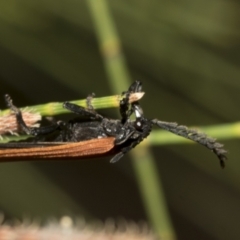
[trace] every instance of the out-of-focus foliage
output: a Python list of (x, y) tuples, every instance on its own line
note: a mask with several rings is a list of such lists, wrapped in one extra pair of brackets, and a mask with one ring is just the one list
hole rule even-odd
[[(143, 80), (145, 95), (141, 102), (146, 116), (167, 121), (176, 121), (185, 125), (214, 125), (239, 121), (240, 83), (239, 57), (240, 49), (239, 13), (240, 5), (237, 1), (214, 0), (210, 1), (203, 0), (162, 1), (125, 0), (121, 1), (108, 1), (109, 8), (116, 25), (130, 73), (133, 79)], [(95, 29), (86, 0), (50, 0), (33, 1), (29, 0), (9, 0), (0, 2), (0, 94), (10, 93), (18, 107), (53, 101), (62, 101), (83, 98), (93, 91), (99, 96), (112, 95), (98, 45)], [(146, 219), (146, 215), (130, 162), (127, 156), (116, 165), (109, 165), (109, 159), (81, 162), (57, 163), (16, 163), (2, 164), (0, 168), (0, 209), (10, 218), (25, 216), (47, 218), (64, 214), (82, 215), (88, 218), (97, 218), (101, 219), (122, 217), (135, 220)], [(153, 150), (158, 169), (161, 174), (171, 216), (179, 239), (239, 239), (240, 233), (239, 225), (240, 219), (240, 182), (239, 139), (233, 139), (224, 142), (229, 153), (229, 159), (226, 170), (219, 169), (215, 156), (199, 145), (186, 145), (154, 146)], [(104, 112), (109, 116), (116, 117), (116, 112)], [(3, 99), (0, 108), (5, 108)]]

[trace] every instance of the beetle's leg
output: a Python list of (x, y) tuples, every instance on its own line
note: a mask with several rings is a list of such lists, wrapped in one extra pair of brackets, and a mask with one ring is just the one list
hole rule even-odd
[(130, 126), (126, 126), (128, 130), (129, 129), (130, 129), (129, 134), (125, 136), (125, 138), (120, 141), (115, 143), (117, 147), (122, 145), (120, 144), (128, 144), (128, 146), (124, 146), (120, 151), (120, 152), (113, 157), (109, 162), (113, 163), (117, 162), (121, 158), (128, 152), (146, 138), (150, 133), (152, 129), (152, 121), (144, 118), (143, 113), (143, 111), (139, 104), (132, 104), (132, 108), (135, 113), (136, 119), (133, 123), (129, 123)]
[(137, 139), (135, 139), (131, 140), (131, 144), (130, 142), (129, 146), (122, 148), (120, 152), (115, 155), (110, 161), (110, 163), (114, 163), (121, 159), (123, 156), (137, 145), (145, 138), (140, 135)]
[(172, 122), (164, 122), (156, 119), (152, 119), (154, 120), (151, 120), (153, 124), (155, 124), (159, 127), (164, 129), (177, 135), (184, 137), (200, 144), (206, 147), (214, 152), (217, 156), (219, 158), (221, 167), (224, 168), (225, 164), (225, 162), (227, 159), (226, 155), (227, 151), (223, 149), (223, 145), (219, 143), (214, 139), (210, 137), (203, 133), (201, 133), (193, 129), (190, 129), (185, 126)]
[(13, 106), (13, 102), (10, 96), (6, 94), (5, 96), (5, 100), (7, 104), (7, 105), (15, 114), (17, 122), (21, 128), (26, 134), (35, 136), (48, 134), (53, 132), (59, 128), (60, 122), (52, 124), (52, 125), (44, 127), (28, 127), (23, 119), (21, 111), (14, 105)]
[[(139, 81), (135, 81), (134, 83), (130, 85), (129, 89), (126, 91), (122, 92), (122, 95), (126, 94), (125, 95), (125, 96), (120, 102), (120, 113), (122, 118), (121, 123), (122, 121), (122, 124), (126, 123), (127, 121), (134, 111), (132, 107), (129, 110), (129, 98), (130, 94), (140, 92), (142, 92), (142, 83)], [(135, 102), (131, 105), (135, 104), (138, 104), (138, 102)]]
[(103, 119), (103, 116), (99, 114), (94, 110), (82, 107), (82, 106), (77, 105), (73, 103), (68, 102), (64, 102), (63, 105), (63, 107), (76, 114), (88, 117), (92, 119)]
[(92, 104), (92, 101), (95, 96), (96, 96), (95, 93), (92, 93), (88, 95), (86, 99), (87, 110), (88, 110), (95, 116), (91, 118), (96, 119), (104, 119), (102, 118), (104, 117), (97, 113), (97, 112), (94, 108)]
[(122, 92), (122, 95), (129, 93), (143, 92), (142, 91), (142, 85), (141, 81), (136, 80), (134, 83), (132, 83), (127, 91)]
[(136, 140), (132, 142), (129, 146), (122, 148), (120, 152), (115, 155), (110, 161), (110, 163), (114, 163), (118, 161), (128, 152), (138, 144), (140, 144), (138, 143), (142, 141), (142, 140), (140, 141)]
[(95, 119), (103, 119), (103, 117), (99, 114), (97, 112), (94, 108), (92, 104), (92, 101), (95, 96), (95, 93), (92, 93), (88, 95), (86, 99), (87, 110), (88, 110), (95, 116), (91, 118)]
[(87, 110), (88, 109), (89, 109), (93, 111), (94, 111), (94, 107), (92, 105), (92, 101), (95, 96), (95, 93), (91, 93), (93, 94), (89, 94), (86, 99)]
[(126, 153), (123, 153), (122, 151), (117, 154), (112, 158), (111, 157), (110, 163), (115, 163), (121, 159), (124, 155)]

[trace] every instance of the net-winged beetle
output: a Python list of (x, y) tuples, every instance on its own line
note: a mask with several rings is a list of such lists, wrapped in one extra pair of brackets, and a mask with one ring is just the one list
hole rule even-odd
[[(135, 81), (124, 94), (126, 95), (120, 102), (120, 109), (121, 119), (109, 119), (104, 117), (95, 111), (91, 104), (91, 96), (87, 98), (87, 108), (85, 108), (69, 102), (64, 102), (63, 107), (76, 114), (87, 117), (87, 121), (74, 120), (67, 122), (60, 121), (46, 127), (28, 127), (23, 120), (21, 111), (17, 107), (13, 105), (12, 100), (9, 95), (4, 96), (8, 106), (15, 114), (17, 121), (22, 130), (27, 134), (34, 136), (35, 142), (20, 142), (0, 144), (0, 159), (5, 158), (14, 158), (14, 160), (26, 158), (49, 158), (53, 159), (72, 158), (81, 158), (114, 155), (110, 162), (115, 162), (122, 158), (125, 154), (137, 145), (151, 133), (153, 125), (157, 126), (173, 133), (201, 144), (213, 151), (219, 158), (221, 166), (224, 167), (226, 158), (226, 151), (222, 148), (223, 145), (215, 141), (215, 139), (209, 137), (204, 134), (172, 122), (164, 122), (157, 119), (148, 119), (144, 117), (143, 112), (138, 101), (130, 104), (129, 99), (130, 93), (142, 92), (142, 85), (140, 81)], [(47, 136), (55, 132), (56, 137), (48, 141), (39, 141), (40, 136)], [(131, 120), (130, 117), (133, 115), (135, 119)]]

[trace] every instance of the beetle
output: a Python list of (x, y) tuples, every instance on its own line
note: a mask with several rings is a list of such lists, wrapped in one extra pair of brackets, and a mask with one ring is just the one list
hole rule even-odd
[(26, 141), (4, 143), (0, 144), (0, 161), (5, 161), (4, 158), (8, 161), (38, 159), (43, 159), (47, 158), (56, 159), (65, 159), (72, 158), (79, 159), (111, 155), (115, 154), (120, 148), (114, 146), (122, 145), (131, 135), (135, 128), (130, 126), (126, 129), (126, 123), (133, 111), (129, 109), (129, 100), (131, 93), (142, 93), (140, 82), (136, 82), (130, 86), (128, 90), (122, 93), (122, 94), (127, 96), (120, 101), (120, 108), (121, 120), (115, 119), (109, 119), (104, 117), (95, 111), (91, 103), (91, 101), (94, 95), (89, 95), (87, 98), (87, 108), (68, 102), (63, 103), (63, 107), (76, 114), (86, 118), (86, 120), (78, 119), (74, 119), (68, 122), (59, 121), (49, 126), (43, 127), (28, 127), (23, 119), (21, 111), (14, 105), (10, 95), (5, 95), (6, 104), (15, 115), (18, 124), (24, 133), (33, 137), (31, 138), (32, 142)]
[[(203, 145), (211, 150), (216, 154), (220, 161), (221, 166), (224, 167), (226, 159), (226, 150), (223, 149), (223, 145), (219, 143), (214, 139), (187, 127), (173, 122), (166, 122), (155, 119), (149, 119), (144, 117), (143, 111), (138, 100), (130, 104), (129, 99), (130, 93), (142, 92), (142, 82), (136, 81), (124, 92), (125, 96), (120, 102), (120, 111), (121, 119), (108, 119), (96, 112), (91, 104), (92, 95), (88, 96), (87, 101), (87, 108), (68, 102), (63, 103), (63, 107), (76, 114), (82, 116), (87, 117), (87, 120), (83, 121), (76, 119), (67, 122), (59, 121), (49, 126), (43, 127), (28, 127), (24, 121), (20, 110), (14, 105), (12, 100), (9, 95), (5, 95), (6, 104), (15, 114), (17, 122), (21, 128), (25, 133), (34, 137), (32, 142), (18, 142), (14, 143), (0, 144), (0, 158), (15, 158), (19, 159), (26, 158), (36, 158), (40, 159), (45, 158), (57, 159), (70, 158), (80, 158), (104, 156), (109, 155), (114, 155), (110, 161), (112, 163), (117, 162), (128, 152), (146, 138), (151, 132), (154, 125)], [(134, 120), (129, 118), (134, 115)]]

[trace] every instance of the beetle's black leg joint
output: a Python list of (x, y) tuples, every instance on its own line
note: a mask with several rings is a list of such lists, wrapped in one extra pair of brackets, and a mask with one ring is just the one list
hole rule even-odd
[[(134, 111), (132, 107), (130, 109), (129, 106), (129, 100), (130, 94), (140, 92), (142, 92), (142, 83), (139, 81), (135, 81), (129, 88), (127, 91), (122, 92), (122, 95), (126, 95), (125, 96), (120, 102), (120, 113), (122, 118), (121, 123), (122, 121), (122, 124), (126, 123), (126, 122), (132, 114)], [(135, 102), (131, 104), (133, 105), (134, 104), (138, 104), (138, 102)]]
[(120, 102), (120, 109), (121, 119), (122, 117), (121, 121), (123, 125), (127, 120), (131, 114), (132, 112), (129, 111), (129, 100), (130, 92), (127, 91), (127, 92), (122, 93), (126, 95)]
[(15, 106), (14, 107), (13, 102), (11, 98), (7, 93), (5, 96), (5, 100), (7, 105), (10, 109), (15, 114), (17, 122), (21, 128), (25, 133), (30, 135), (34, 135), (34, 130), (33, 132), (32, 128), (27, 127), (27, 126), (24, 121), (22, 115), (21, 111)]
[(5, 96), (5, 100), (7, 104), (7, 105), (15, 114), (17, 122), (21, 128), (25, 133), (29, 135), (36, 136), (41, 135), (48, 134), (55, 131), (55, 130), (59, 128), (59, 127), (58, 123), (55, 123), (50, 126), (42, 127), (38, 128), (32, 127), (28, 127), (23, 119), (22, 114), (22, 113), (14, 104), (13, 106), (13, 102), (10, 96), (6, 94)]
[(73, 103), (68, 102), (64, 102), (63, 105), (63, 107), (76, 114), (83, 116), (88, 117), (92, 119), (103, 119), (103, 116), (99, 114), (94, 110), (93, 110), (86, 108), (83, 107), (75, 104)]
[(150, 132), (135, 132), (137, 131), (130, 133), (127, 139), (125, 139), (125, 142), (129, 141), (131, 143), (127, 146), (122, 148), (120, 152), (113, 157), (110, 161), (110, 163), (114, 163), (121, 159), (124, 155), (140, 143), (145, 138), (149, 135)]

